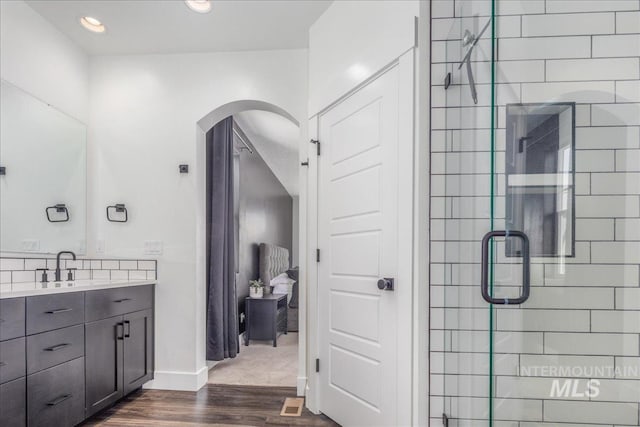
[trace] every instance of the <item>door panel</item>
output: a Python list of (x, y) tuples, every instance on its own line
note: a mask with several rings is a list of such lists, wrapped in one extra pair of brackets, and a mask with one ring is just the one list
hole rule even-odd
[(342, 425), (396, 425), (397, 405), (395, 398), (397, 387), (397, 302), (395, 292), (378, 289), (378, 279), (398, 277), (398, 103), (398, 69), (397, 65), (321, 116), (319, 120), (319, 137), (323, 149), (318, 161), (319, 179), (318, 198), (319, 213), (318, 240), (322, 256), (318, 269), (320, 343), (320, 410)]
[(146, 382), (152, 379), (153, 373), (153, 318), (151, 309), (125, 315), (123, 321), (124, 325), (124, 393), (125, 395), (140, 387)]
[(85, 324), (86, 366), (86, 413), (87, 417), (114, 403), (123, 396), (123, 334), (122, 315)]

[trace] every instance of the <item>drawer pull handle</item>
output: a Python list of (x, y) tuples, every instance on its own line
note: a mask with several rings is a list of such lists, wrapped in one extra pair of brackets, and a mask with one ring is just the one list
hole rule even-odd
[(126, 327), (126, 331), (124, 334), (124, 338), (129, 338), (131, 330), (130, 321), (127, 320), (123, 322)]
[(59, 309), (47, 311), (44, 313), (49, 314), (58, 314), (72, 311), (74, 309), (70, 308), (62, 308), (64, 309)]
[[(120, 322), (116, 324), (116, 338), (119, 340), (124, 340), (124, 323)], [(121, 331), (122, 333), (122, 334), (120, 333)]]
[(66, 343), (62, 343), (64, 344), (59, 344), (51, 347), (45, 348), (42, 350), (45, 351), (53, 352), (69, 346), (72, 344)]
[(45, 404), (48, 406), (55, 406), (59, 404), (72, 397), (72, 395), (71, 394), (67, 394)]
[(132, 300), (129, 298), (124, 298), (122, 299), (117, 300), (113, 301), (116, 303), (120, 303)]

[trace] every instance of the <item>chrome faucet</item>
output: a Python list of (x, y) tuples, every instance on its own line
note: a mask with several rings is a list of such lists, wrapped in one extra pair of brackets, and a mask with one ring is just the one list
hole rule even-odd
[(62, 251), (57, 254), (56, 260), (55, 281), (57, 282), (61, 280), (61, 274), (60, 263), (61, 255), (66, 254), (68, 254), (72, 256), (73, 260), (76, 260), (76, 256), (74, 252), (70, 251)]

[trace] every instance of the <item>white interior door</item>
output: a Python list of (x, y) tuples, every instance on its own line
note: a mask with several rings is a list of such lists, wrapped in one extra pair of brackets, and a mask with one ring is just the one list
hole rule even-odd
[[(398, 66), (394, 67), (319, 117), (319, 138), (323, 150), (318, 160), (318, 242), (321, 253), (318, 271), (320, 380), (319, 395), (319, 409), (337, 422), (345, 426), (393, 426), (398, 424), (398, 330), (398, 300), (395, 291), (378, 289), (378, 281), (383, 278), (398, 278), (398, 204), (399, 75)], [(394, 286), (411, 286), (395, 281)]]

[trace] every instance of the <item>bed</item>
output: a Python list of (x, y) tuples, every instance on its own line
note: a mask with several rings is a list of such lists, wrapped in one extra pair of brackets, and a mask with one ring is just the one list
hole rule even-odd
[(288, 299), (288, 331), (298, 332), (298, 300), (297, 296), (298, 292), (297, 270), (290, 270), (289, 250), (276, 245), (261, 243), (259, 247), (259, 276), (267, 287), (273, 278), (285, 272), (296, 281), (293, 285), (291, 293)]

